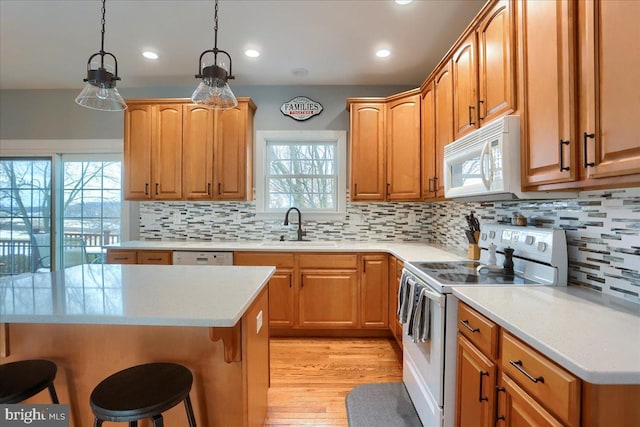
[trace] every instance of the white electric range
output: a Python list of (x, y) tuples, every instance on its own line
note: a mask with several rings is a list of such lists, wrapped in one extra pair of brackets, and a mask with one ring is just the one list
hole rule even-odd
[[(468, 286), (565, 286), (567, 282), (568, 256), (564, 230), (494, 224), (485, 224), (482, 228), (478, 244), (481, 249), (480, 261), (422, 262), (407, 262), (404, 266), (399, 295), (399, 308), (404, 298), (405, 319), (403, 326), (403, 380), (423, 425), (427, 427), (453, 426), (455, 417), (457, 299), (451, 295), (451, 287)], [(418, 313), (415, 309), (424, 310), (425, 304), (416, 304), (420, 298), (427, 298), (428, 340), (415, 335), (409, 325)], [(504, 272), (505, 248), (513, 249), (513, 271)], [(488, 264), (495, 258), (494, 266), (478, 272), (478, 268)]]

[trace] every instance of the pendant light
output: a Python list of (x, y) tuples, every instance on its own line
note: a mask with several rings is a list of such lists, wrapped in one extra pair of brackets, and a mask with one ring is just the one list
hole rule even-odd
[[(81, 106), (102, 111), (122, 111), (126, 109), (127, 105), (116, 88), (116, 81), (119, 80), (117, 60), (113, 54), (104, 51), (106, 0), (102, 0), (101, 41), (101, 47), (100, 51), (91, 55), (87, 63), (87, 77), (83, 81), (88, 83), (74, 101)], [(113, 57), (115, 74), (109, 71), (105, 67), (104, 58), (106, 55)], [(91, 65), (91, 60), (100, 55), (100, 63)]]
[[(230, 56), (227, 52), (217, 48), (218, 18), (218, 0), (215, 0), (214, 17), (214, 49), (202, 52), (199, 59), (199, 69), (198, 73), (195, 77), (202, 80), (193, 93), (191, 98), (194, 103), (202, 105), (209, 108), (224, 110), (235, 107), (238, 103), (236, 98), (228, 85), (227, 80), (236, 78), (232, 74), (232, 61)], [(202, 58), (208, 53), (213, 53), (214, 57), (213, 65), (203, 67)], [(228, 73), (223, 61), (218, 62), (218, 54), (222, 54), (226, 55), (229, 61), (229, 68)]]

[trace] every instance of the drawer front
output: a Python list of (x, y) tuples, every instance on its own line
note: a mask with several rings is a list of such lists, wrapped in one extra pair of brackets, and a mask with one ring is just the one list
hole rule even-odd
[(137, 252), (134, 250), (129, 251), (123, 250), (124, 251), (116, 250), (109, 250), (107, 253), (107, 264), (137, 264)]
[(234, 264), (242, 266), (274, 266), (278, 268), (294, 268), (294, 254), (288, 253), (266, 253), (244, 252), (235, 252), (234, 257)]
[(301, 254), (299, 257), (299, 268), (331, 268), (344, 269), (357, 268), (357, 254)]
[(486, 355), (496, 360), (498, 354), (498, 333), (499, 329), (496, 324), (468, 306), (460, 302), (458, 309), (458, 330), (478, 348)]
[(168, 265), (172, 264), (172, 251), (138, 251), (138, 264), (147, 264)]
[(570, 425), (578, 425), (579, 421), (580, 401), (580, 380), (539, 353), (509, 334), (503, 331), (501, 335), (501, 365), (504, 372), (527, 392), (557, 417)]

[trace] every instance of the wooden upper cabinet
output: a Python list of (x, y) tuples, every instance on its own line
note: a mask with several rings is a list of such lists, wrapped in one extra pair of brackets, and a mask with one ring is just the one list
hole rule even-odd
[(454, 140), (479, 127), (477, 107), (477, 72), (476, 49), (476, 33), (471, 33), (460, 46), (453, 55), (452, 62), (453, 93), (454, 115)]
[(182, 195), (182, 104), (161, 104), (153, 107), (154, 124), (152, 134), (152, 184), (153, 199), (180, 199)]
[(394, 201), (420, 200), (421, 196), (421, 185), (420, 176), (421, 162), (420, 107), (421, 101), (419, 93), (391, 101), (387, 105), (387, 139), (386, 143), (387, 163), (387, 184), (387, 200)]
[(212, 110), (199, 105), (189, 104), (183, 106), (183, 195), (186, 200), (210, 200), (213, 195), (213, 182), (214, 114)]
[(477, 36), (478, 64), (478, 93), (477, 116), (480, 124), (490, 121), (515, 110), (516, 106), (515, 42), (515, 38), (513, 25), (512, 0), (503, 0), (497, 2), (478, 25), (476, 32)]
[(144, 104), (133, 105), (129, 105), (125, 113), (124, 121), (125, 125), (124, 138), (124, 198), (134, 200), (147, 200), (151, 199), (150, 185), (151, 185), (151, 154), (152, 132), (152, 105)]
[(250, 169), (252, 164), (253, 140), (253, 127), (249, 129), (248, 122), (253, 123), (254, 105), (246, 102), (239, 102), (238, 106), (231, 109), (217, 112), (215, 129), (214, 176), (214, 200), (251, 200), (253, 185)]
[[(640, 73), (640, 28), (637, 23), (640, 16), (640, 1), (627, 1), (594, 0), (586, 2), (578, 2), (579, 13), (580, 71), (580, 124), (578, 137), (581, 141), (579, 162), (585, 170), (584, 176), (587, 180), (636, 174), (640, 174), (640, 133), (636, 128), (640, 119), (640, 85), (637, 80)], [(632, 183), (640, 183), (639, 175)]]
[(544, 183), (555, 183), (575, 180), (577, 171), (575, 157), (571, 155), (576, 146), (575, 133), (575, 121), (573, 104), (575, 100), (573, 55), (574, 51), (574, 13), (570, 3), (560, 0), (519, 2), (524, 52), (522, 56), (524, 72), (523, 80), (524, 112), (522, 123), (524, 170), (523, 174), (524, 186), (531, 186)]
[(437, 186), (441, 178), (442, 164), (443, 159), (438, 157), (436, 151), (436, 142), (435, 137), (436, 133), (435, 124), (435, 110), (434, 85), (431, 81), (423, 90), (421, 96), (421, 122), (422, 144), (421, 154), (422, 170), (422, 198), (425, 200), (430, 200), (438, 198)]
[[(444, 146), (454, 141), (453, 126), (453, 89), (451, 73), (451, 62), (449, 61), (435, 74), (434, 84), (435, 106), (435, 142), (436, 152), (435, 150), (436, 159), (444, 160)], [(444, 180), (438, 179), (436, 185), (437, 194), (444, 195)], [(436, 173), (442, 173), (441, 170)]]
[(353, 103), (350, 107), (350, 142), (349, 146), (350, 162), (350, 190), (351, 200), (358, 201), (366, 200), (371, 201), (381, 201), (385, 199), (385, 109), (385, 102), (376, 102), (374, 103)]

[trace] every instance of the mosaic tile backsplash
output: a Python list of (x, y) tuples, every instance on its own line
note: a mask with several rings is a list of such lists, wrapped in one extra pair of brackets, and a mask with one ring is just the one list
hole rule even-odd
[[(581, 192), (577, 199), (538, 201), (511, 201), (475, 203), (442, 202), (434, 203), (347, 203), (347, 215), (343, 221), (323, 221), (303, 220), (308, 239), (317, 240), (389, 241), (420, 241), (436, 243), (459, 251), (466, 250), (467, 243), (464, 231), (466, 224), (464, 215), (472, 211), (484, 222), (510, 222), (513, 215), (520, 214), (527, 218), (529, 225), (566, 229), (569, 257), (569, 284), (587, 287), (600, 292), (640, 303), (640, 188)], [(261, 219), (255, 215), (255, 205), (251, 202), (145, 202), (140, 204), (140, 238), (152, 240), (277, 240), (283, 234), (287, 240), (295, 238), (296, 224), (285, 227), (280, 219)]]

